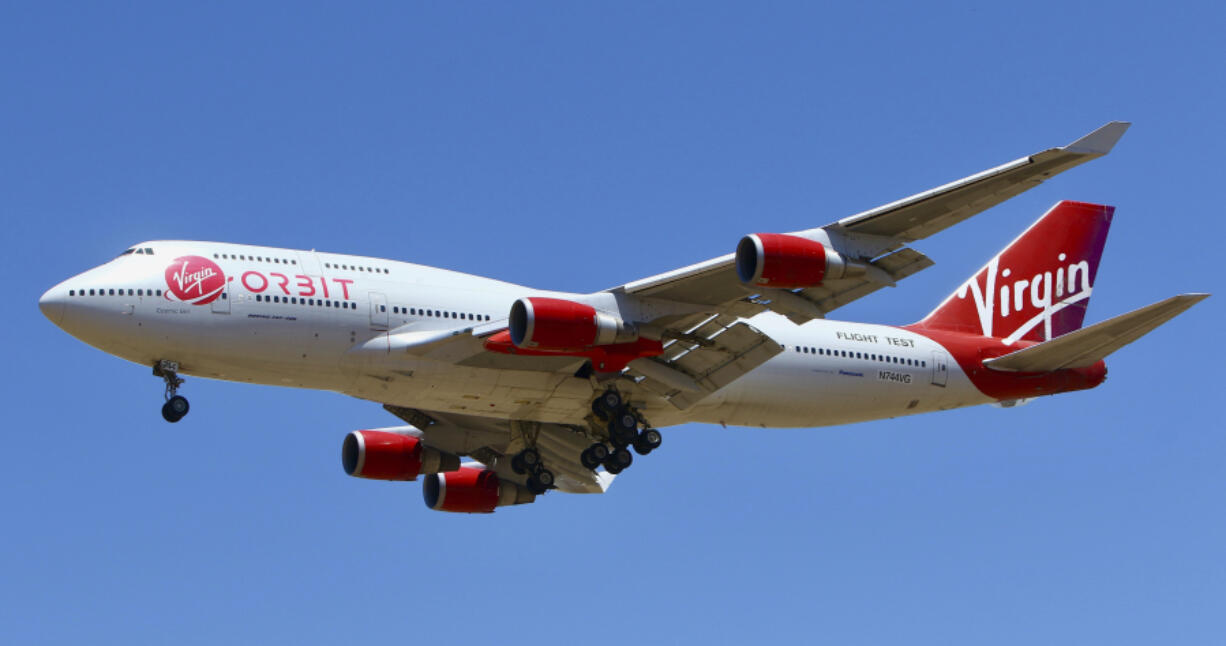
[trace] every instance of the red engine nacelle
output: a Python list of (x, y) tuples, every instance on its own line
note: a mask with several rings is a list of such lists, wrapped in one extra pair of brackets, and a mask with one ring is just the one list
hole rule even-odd
[(373, 430), (361, 430), (348, 433), (342, 445), (342, 463), (346, 473), (352, 476), (372, 479), (402, 481), (415, 480), (420, 473), (434, 473), (459, 469), (459, 457), (426, 446), (416, 437), (393, 432)]
[(820, 286), (824, 280), (833, 279), (864, 273), (864, 265), (846, 261), (842, 255), (819, 242), (791, 235), (762, 233), (745, 236), (737, 246), (735, 261), (738, 276), (742, 282), (755, 286), (790, 289)]
[(579, 350), (598, 346), (632, 342), (638, 339), (637, 330), (630, 324), (588, 305), (561, 299), (538, 297), (519, 298), (512, 306), (508, 326), (512, 342), (521, 348), (535, 348), (558, 351)]
[(534, 502), (535, 496), (525, 488), (510, 482), (502, 482), (494, 471), (470, 467), (463, 467), (456, 471), (431, 475), (423, 481), (423, 495), (426, 505), (433, 510), (463, 513), (492, 513), (496, 507)]

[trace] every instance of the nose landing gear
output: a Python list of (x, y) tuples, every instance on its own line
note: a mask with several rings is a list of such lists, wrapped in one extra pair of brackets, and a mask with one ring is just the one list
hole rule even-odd
[(179, 368), (177, 361), (161, 360), (153, 366), (153, 376), (161, 377), (165, 383), (165, 402), (162, 407), (162, 416), (168, 422), (174, 423), (180, 421), (189, 411), (190, 407), (187, 399), (177, 394), (177, 390), (185, 381), (176, 374)]

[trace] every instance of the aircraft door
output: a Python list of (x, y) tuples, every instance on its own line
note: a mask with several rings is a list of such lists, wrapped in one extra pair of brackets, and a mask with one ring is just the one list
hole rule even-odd
[(314, 251), (300, 251), (296, 253), (300, 273), (310, 276), (321, 276), (322, 274), (320, 261)]
[(381, 331), (389, 329), (389, 318), (387, 300), (386, 295), (376, 292), (370, 292), (370, 321), (372, 329)]
[(932, 352), (932, 384), (936, 386), (945, 387), (948, 381), (949, 357), (944, 351), (937, 350)]
[(230, 282), (228, 281), (224, 284), (220, 294), (211, 304), (212, 313), (223, 314), (231, 314), (231, 306), (229, 296), (230, 288)]

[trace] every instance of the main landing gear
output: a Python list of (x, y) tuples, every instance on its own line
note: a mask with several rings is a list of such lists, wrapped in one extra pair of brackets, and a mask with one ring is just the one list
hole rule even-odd
[[(609, 473), (618, 474), (633, 463), (633, 456), (627, 447), (631, 447), (640, 455), (645, 456), (662, 444), (662, 434), (656, 429), (647, 427), (647, 423), (636, 409), (625, 403), (619, 391), (610, 387), (593, 401), (592, 409), (597, 418), (605, 422), (611, 447), (603, 443), (595, 443), (580, 454), (581, 463), (587, 468), (594, 469), (602, 464)], [(640, 431), (640, 424), (645, 428)]]
[(512, 470), (518, 474), (530, 474), (526, 483), (527, 488), (535, 495), (543, 494), (554, 485), (554, 474), (543, 466), (539, 451), (534, 447), (528, 447), (513, 457), (511, 463)]
[(190, 407), (187, 399), (177, 394), (177, 390), (185, 381), (176, 375), (179, 367), (176, 361), (161, 360), (153, 366), (153, 374), (163, 379), (166, 385), (165, 392), (165, 402), (162, 407), (162, 416), (168, 422), (175, 423), (182, 419), (189, 411)]

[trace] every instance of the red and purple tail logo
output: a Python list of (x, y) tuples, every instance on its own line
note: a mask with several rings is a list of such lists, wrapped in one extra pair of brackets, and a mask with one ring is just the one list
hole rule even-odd
[(917, 325), (922, 327), (948, 330), (999, 338), (1009, 345), (1021, 340), (1042, 341), (1076, 330), (1082, 325), (1115, 207), (1068, 201), (1062, 201), (1050, 210)]
[(206, 258), (198, 256), (183, 256), (176, 259), (165, 271), (165, 278), (168, 288), (166, 295), (168, 299), (179, 301), (194, 305), (203, 305), (211, 303), (220, 296), (225, 287), (226, 281), (225, 275), (217, 264)]

